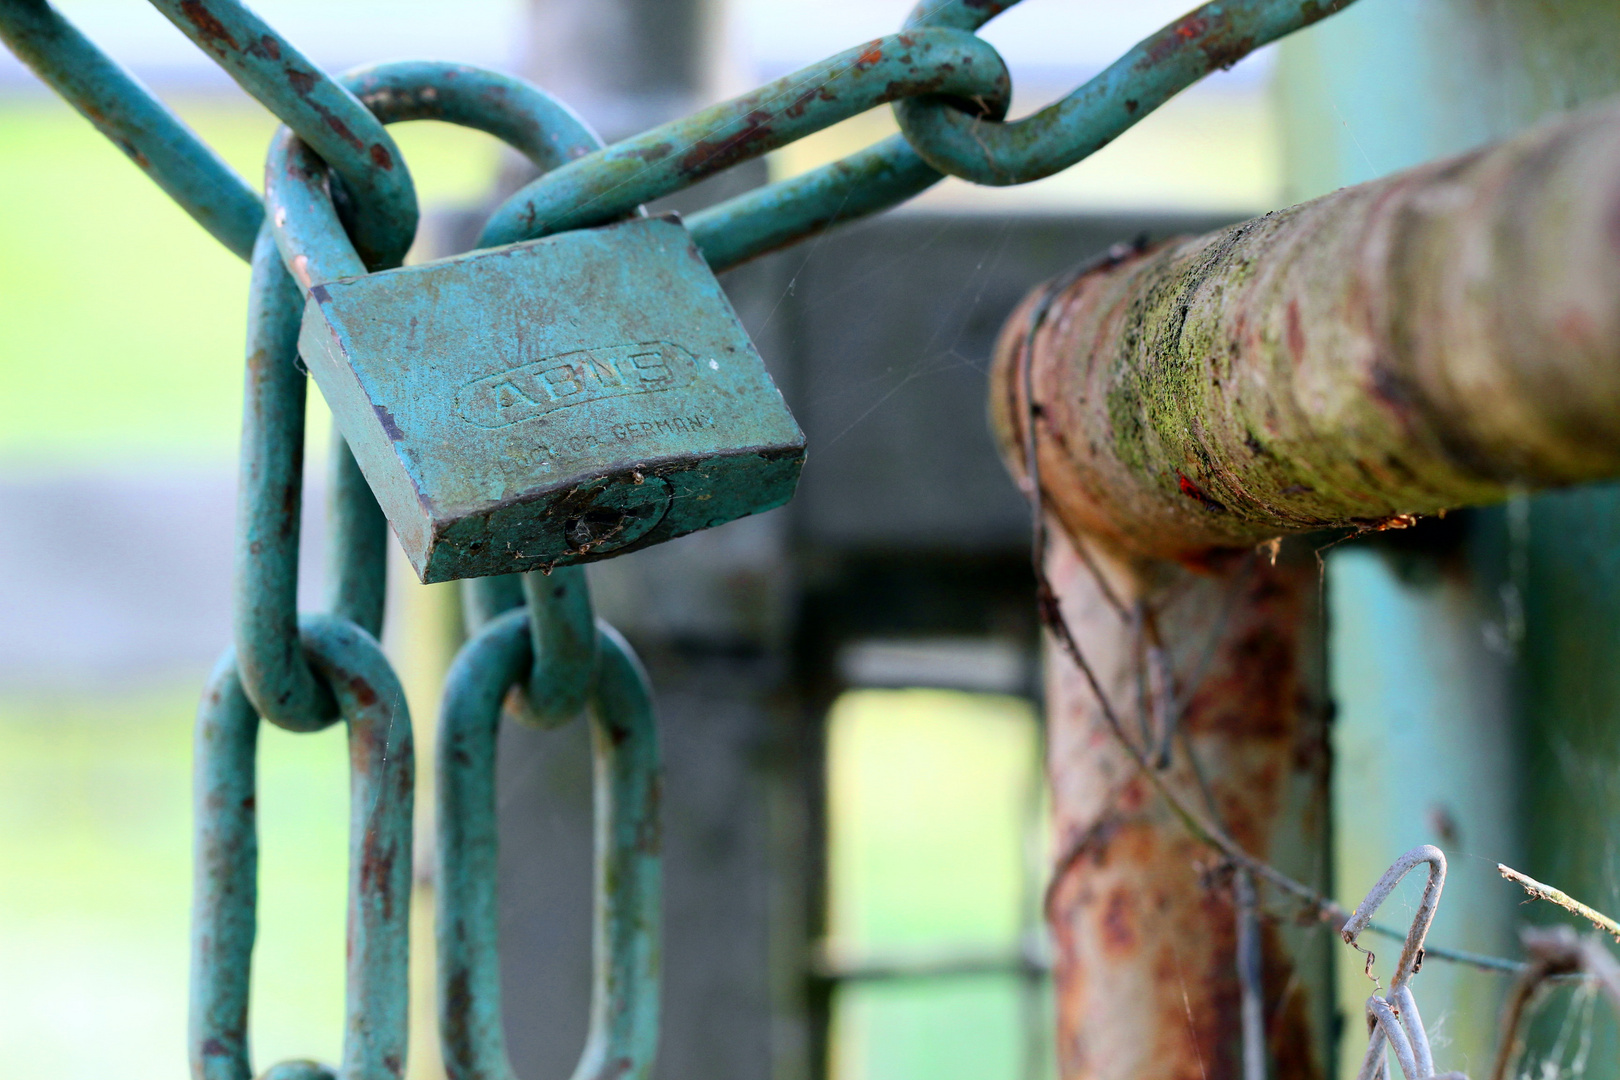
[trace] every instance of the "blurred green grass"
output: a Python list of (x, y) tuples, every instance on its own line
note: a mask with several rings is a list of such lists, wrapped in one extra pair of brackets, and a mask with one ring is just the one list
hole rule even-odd
[[(840, 697), (829, 718), (828, 755), (830, 858), (829, 935), (835, 954), (854, 958), (964, 951), (1018, 954), (1022, 933), (1034, 923), (1034, 895), (1025, 871), (1035, 823), (1046, 820), (1039, 798), (1040, 749), (1033, 709), (1024, 699), (936, 690), (863, 690)], [(836, 1080), (992, 1080), (1021, 1077), (1020, 1049), (1027, 1037), (1019, 977), (1008, 974), (898, 980), (843, 985), (835, 998), (833, 1062)], [(1043, 1038), (1047, 1037), (1045, 996), (1038, 1003)]]
[[(65, 104), (41, 94), (0, 97), (0, 327), (0, 465), (11, 471), (230, 461), (237, 441), (247, 270), (163, 195), (143, 174)], [(425, 207), (477, 203), (495, 172), (498, 148), (488, 136), (436, 123), (411, 123), (394, 128)], [(172, 100), (178, 113), (258, 188), (264, 149), (275, 120), (247, 99), (223, 97)]]
[[(190, 888), (190, 728), (197, 688), (190, 684), (101, 699), (80, 695), (7, 701), (0, 709), (0, 1015), (0, 1037), (9, 1075), (168, 1080), (184, 1075)], [(269, 729), (260, 736), (261, 898), (253, 977), (252, 1045), (260, 1065), (291, 1056), (339, 1060), (342, 1021), (347, 809), (347, 760), (341, 726), (310, 737)]]

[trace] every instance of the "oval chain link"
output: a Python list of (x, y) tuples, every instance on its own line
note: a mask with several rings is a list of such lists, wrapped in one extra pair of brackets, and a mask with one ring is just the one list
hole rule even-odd
[(401, 153), (381, 121), (355, 95), (313, 63), (248, 8), (235, 0), (151, 0), (152, 4), (260, 103), (300, 135), (339, 174), (351, 202), (354, 242), (368, 266), (375, 269), (398, 265), (414, 240), (419, 214), (413, 182)]
[[(398, 679), (374, 638), (346, 620), (316, 615), (301, 624), (300, 646), (325, 683), (335, 689), (338, 709), (347, 724), (351, 771), (346, 994), (342, 1076), (347, 1080), (399, 1080), (405, 1060), (408, 1005), (407, 953), (412, 874), (413, 748), (409, 715)], [(257, 852), (255, 759), (259, 717), (243, 690), (232, 649), (217, 663), (199, 709), (195, 733), (194, 825), (195, 831), (189, 1046), (192, 1075), (200, 1080), (252, 1080), (248, 1041), (250, 971), (256, 924)]]
[[(506, 1054), (501, 1004), (496, 884), (495, 741), (507, 689), (518, 685), (533, 664), (533, 624), (548, 615), (516, 608), (490, 621), (458, 654), (447, 679), (437, 752), (437, 934), (441, 1045), (449, 1080), (514, 1077)], [(658, 742), (650, 686), (630, 647), (605, 623), (594, 628), (600, 663), (582, 674), (581, 689), (589, 693), (596, 795), (592, 998), (589, 1033), (573, 1080), (644, 1078), (650, 1071), (657, 1042), (661, 875)]]
[[(1171, 97), (1214, 70), (1228, 68), (1257, 48), (1346, 8), (1353, 0), (1225, 0), (1204, 4), (1135, 45), (1100, 74), (1028, 118), (1010, 122), (974, 115), (940, 98), (914, 98), (895, 103), (895, 114), (907, 139), (925, 161), (938, 170), (983, 185), (1000, 186), (1028, 183), (1060, 172), (1102, 148)], [(906, 28), (945, 27), (975, 30), (1018, 0), (923, 0), (907, 19)]]

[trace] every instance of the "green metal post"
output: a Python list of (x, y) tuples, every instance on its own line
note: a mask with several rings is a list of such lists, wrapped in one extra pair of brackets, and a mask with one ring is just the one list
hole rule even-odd
[[(1526, 921), (1555, 919), (1555, 911), (1521, 907), (1522, 896), (1494, 876), (1494, 861), (1522, 859), (1524, 868), (1601, 907), (1620, 907), (1620, 865), (1614, 821), (1620, 794), (1620, 667), (1612, 655), (1620, 635), (1620, 490), (1605, 486), (1530, 498), (1468, 517), (1448, 555), (1431, 550), (1387, 556), (1346, 547), (1328, 560), (1333, 684), (1338, 706), (1335, 740), (1335, 872), (1341, 895), (1357, 894), (1399, 853), (1417, 843), (1434, 842), (1452, 853), (1453, 874), (1432, 941), (1482, 951), (1516, 950), (1514, 927)], [(1293, 37), (1281, 47), (1278, 87), (1290, 200), (1307, 198), (1500, 138), (1550, 113), (1620, 91), (1620, 8), (1608, 0), (1527, 3), (1508, 0), (1368, 0), (1336, 19)], [(1451, 1043), (1445, 1065), (1480, 1076), (1489, 1066), (1503, 980), (1481, 972), (1426, 971), (1425, 1014)], [(1598, 1029), (1587, 1076), (1620, 1077), (1616, 1034)], [(1354, 1018), (1369, 990), (1357, 964), (1341, 965), (1341, 1006)], [(1341, 1070), (1359, 1053), (1355, 1037), (1346, 1039)]]

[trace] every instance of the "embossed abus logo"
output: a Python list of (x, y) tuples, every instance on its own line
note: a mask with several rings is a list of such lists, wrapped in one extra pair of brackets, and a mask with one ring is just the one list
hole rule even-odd
[(688, 383), (696, 369), (696, 358), (685, 348), (664, 340), (587, 349), (561, 354), (469, 382), (459, 389), (456, 399), (457, 412), (468, 422), (483, 428), (500, 428), (576, 405), (614, 397), (662, 391)]

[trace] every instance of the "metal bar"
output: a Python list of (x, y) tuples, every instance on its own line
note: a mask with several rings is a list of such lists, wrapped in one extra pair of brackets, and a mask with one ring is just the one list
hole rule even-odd
[(151, 0), (152, 4), (227, 72), (240, 86), (296, 132), (340, 177), (352, 201), (354, 242), (368, 267), (375, 268), (398, 265), (413, 241), (419, 214), (414, 188), (407, 165), (382, 123), (347, 89), (335, 81), (249, 9), (234, 0)]
[(558, 567), (549, 574), (537, 571), (522, 575), (522, 585), (530, 617), (532, 663), (525, 695), (529, 707), (524, 718), (542, 727), (557, 727), (577, 717), (587, 704), (598, 662), (598, 634), (583, 566)]
[(1051, 970), (1050, 960), (1031, 949), (1016, 953), (1001, 949), (936, 950), (911, 954), (867, 955), (850, 958), (824, 947), (812, 956), (811, 973), (817, 978), (834, 982), (860, 982), (996, 975), (1014, 975), (1037, 978), (1049, 977)]
[(640, 205), (889, 101), (912, 94), (948, 94), (977, 104), (996, 117), (1004, 113), (1011, 87), (1004, 64), (993, 48), (962, 31), (929, 29), (882, 38), (850, 49), (751, 92), (621, 142), (539, 178), (509, 198), (490, 217), (478, 245), (492, 246), (616, 220)]
[(943, 175), (924, 162), (898, 134), (850, 156), (788, 180), (768, 185), (699, 212), (687, 219), (687, 226), (712, 269), (718, 273), (831, 228), (898, 205), (943, 179)]
[(297, 362), (296, 346), (303, 303), (266, 225), (254, 250), (248, 304), (247, 348), (239, 476), (233, 612), (237, 662), (246, 695), (266, 720), (292, 730), (314, 730), (326, 726), (338, 715), (330, 690), (316, 680), (298, 643), (297, 601), (307, 378)]
[[(1608, 196), (1620, 175), (1620, 109), (1611, 103), (1572, 113), (1496, 146), (1338, 192), (1202, 238), (1170, 242), (1069, 282), (1032, 335), (1008, 329), (992, 376), (991, 405), (1006, 454), (1020, 470), (1029, 430), (1037, 435), (1046, 504), (1069, 533), (1090, 533), (1144, 557), (1200, 559), (1212, 548), (1248, 546), (1280, 535), (1338, 527), (1366, 530), (1410, 525), (1412, 516), (1503, 499), (1515, 492), (1620, 476), (1620, 308), (1620, 252), (1607, 240)], [(1036, 308), (1032, 300), (1013, 321), (1025, 329)], [(1041, 409), (1038, 424), (1028, 424), (1031, 400)]]
[[(1232, 866), (1320, 913), (1324, 908), (1329, 749), (1315, 561), (1287, 550), (1276, 566), (1240, 557), (1189, 566), (1120, 558), (1088, 536), (1070, 537), (1052, 529), (1041, 552), (1054, 629), (1048, 640), (1047, 739), (1058, 856), (1044, 906), (1052, 934), (1059, 1074), (1110, 1080), (1172, 1075), (1243, 1076), (1244, 981), (1235, 962), (1247, 949), (1239, 905), (1190, 868), (1226, 853)], [(1273, 1076), (1317, 1080), (1330, 1074), (1335, 1023), (1331, 939), (1317, 927), (1283, 917), (1256, 927), (1267, 989), (1265, 1046)], [(1198, 692), (1188, 698), (1170, 763), (1158, 771), (1120, 718), (1134, 715), (1147, 657), (1130, 638), (1131, 613), (1138, 599), (1152, 604), (1175, 686), (1205, 666), (1212, 634), (1217, 643)], [(1122, 603), (1109, 604), (1103, 583)]]
[(263, 214), (257, 192), (129, 72), (98, 49), (44, 0), (5, 0), (0, 3), (0, 36), (16, 56), (117, 146), (173, 200), (234, 254), (249, 260)]
[[(441, 1031), (447, 1074), (454, 1080), (511, 1076), (502, 1027), (496, 912), (495, 737), (506, 692), (528, 675), (532, 661), (527, 610), (511, 610), (493, 621), (459, 653), (447, 681), (438, 745), (438, 934)], [(590, 1031), (575, 1080), (649, 1074), (656, 1044), (660, 905), (660, 828), (658, 816), (658, 751), (651, 700), (645, 677), (628, 646), (606, 624), (598, 624), (601, 661), (595, 680), (591, 714), (596, 777), (595, 950)]]
[(384, 516), (347, 443), (334, 424), (331, 436), (328, 502), (328, 522), (332, 540), (327, 553), (327, 587), (326, 610), (335, 616), (353, 622), (374, 636), (380, 637), (384, 618), (387, 579), (386, 570), (388, 527)]
[[(1066, 169), (1106, 145), (1177, 93), (1212, 71), (1232, 66), (1255, 49), (1342, 10), (1354, 0), (1221, 0), (1203, 5), (1137, 44), (1101, 73), (1064, 98), (1027, 118), (1013, 122), (972, 115), (936, 97), (897, 101), (895, 111), (903, 132), (921, 156), (938, 170), (981, 184), (1000, 186), (1030, 182)], [(908, 31), (930, 26), (976, 29), (1012, 4), (974, 0), (924, 0), (905, 22)]]
[[(299, 638), (319, 676), (334, 688), (339, 709), (348, 726), (351, 769), (348, 945), (346, 963), (346, 1016), (342, 1075), (348, 1080), (398, 1080), (404, 1066), (407, 1014), (407, 936), (412, 875), (412, 817), (414, 766), (410, 720), (399, 682), (375, 640), (350, 623), (318, 615), (302, 622)], [(190, 1048), (193, 1075), (208, 1080), (247, 1080), (253, 1075), (247, 1042), (250, 961), (254, 938), (257, 853), (254, 766), (258, 718), (244, 694), (229, 650), (215, 668), (197, 718), (194, 801), (196, 826)]]

